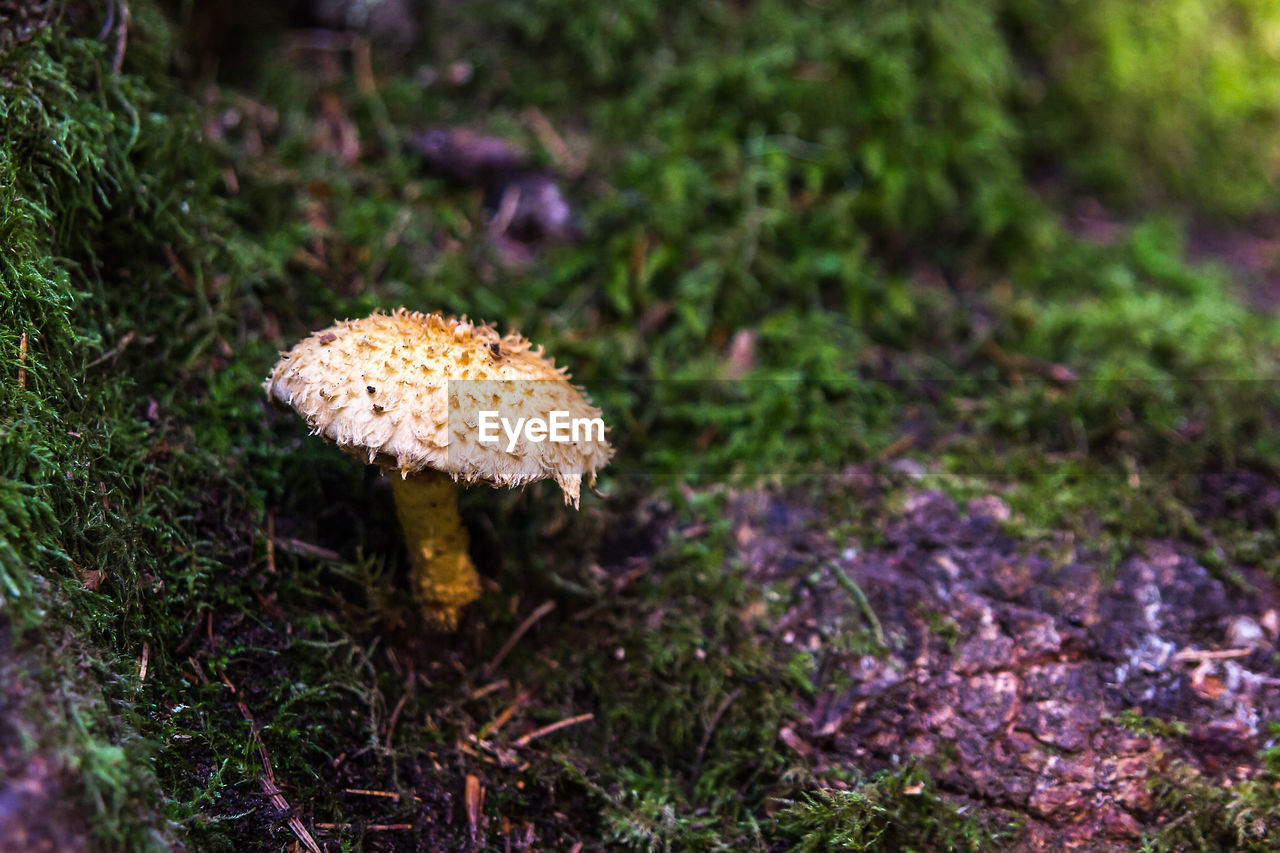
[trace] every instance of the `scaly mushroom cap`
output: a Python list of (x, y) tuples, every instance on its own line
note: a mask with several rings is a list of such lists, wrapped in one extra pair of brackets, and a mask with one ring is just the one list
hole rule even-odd
[(508, 452), (509, 437), (499, 426), (497, 443), (480, 442), (479, 412), (494, 411), (514, 425), (520, 417), (550, 418), (552, 412), (567, 412), (568, 419), (598, 419), (602, 415), (569, 380), (569, 374), (517, 333), (501, 337), (492, 327), (438, 314), (424, 314), (400, 309), (390, 314), (378, 313), (364, 319), (343, 321), (300, 342), (283, 356), (263, 385), (269, 397), (301, 413), (312, 431), (364, 460), (407, 475), (431, 467), (463, 482), (512, 487), (551, 477), (561, 486), (567, 503), (578, 504), (582, 475), (592, 482), (613, 453), (601, 430), (580, 430), (575, 441), (526, 441), (523, 436)]

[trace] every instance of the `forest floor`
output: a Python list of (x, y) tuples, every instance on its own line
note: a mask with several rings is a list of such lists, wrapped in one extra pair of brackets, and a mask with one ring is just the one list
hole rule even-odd
[[(1045, 71), (1010, 46), (1020, 3), (813, 5), (804, 16), (777, 6), (533, 3), (433, 7), (422, 44), (244, 9), (236, 16), (187, 11), (179, 26), (142, 1), (104, 23), (86, 6), (7, 8), (0, 73), (11, 134), (2, 140), (4, 328), (0, 336), (0, 849), (601, 850), (1274, 849), (1280, 842), (1280, 398), (1279, 237), (1268, 216), (1216, 217), (1205, 202), (1095, 200), (1067, 167), (1032, 183), (1030, 159), (1060, 153), (1018, 85)], [(578, 513), (551, 488), (466, 492), (461, 507), (486, 592), (452, 636), (421, 629), (388, 482), (266, 404), (260, 385), (281, 350), (333, 320), (401, 306), (480, 317), (542, 343), (603, 408), (618, 455)]]

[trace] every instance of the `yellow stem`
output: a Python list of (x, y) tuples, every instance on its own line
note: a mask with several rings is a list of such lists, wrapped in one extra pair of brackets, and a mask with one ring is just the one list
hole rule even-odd
[(432, 627), (449, 631), (456, 630), (462, 607), (479, 598), (480, 582), (468, 552), (469, 540), (458, 515), (456, 485), (447, 475), (432, 469), (403, 478), (394, 472), (391, 476), (397, 513), (404, 532), (411, 564), (411, 579), (416, 597), (423, 608), (425, 618)]

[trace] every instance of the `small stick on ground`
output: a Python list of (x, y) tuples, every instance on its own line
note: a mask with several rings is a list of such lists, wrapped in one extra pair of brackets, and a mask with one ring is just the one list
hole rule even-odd
[(561, 729), (594, 719), (594, 713), (586, 713), (577, 716), (562, 720), (540, 728), (522, 736), (513, 742), (514, 747), (523, 747), (534, 740), (555, 732)]
[(509, 686), (509, 679), (501, 679), (476, 689), (469, 694), (467, 700), (473, 700), (481, 698), (491, 693)]
[[(464, 696), (449, 702), (434, 711), (428, 719), (436, 719), (445, 717), (465, 702), (482, 698), (494, 692), (507, 688), (509, 684), (509, 679), (502, 679), (482, 686)], [(417, 678), (422, 680), (425, 686), (430, 687), (423, 673), (418, 673)]]
[(116, 48), (112, 64), (112, 72), (117, 75), (121, 73), (124, 59), (127, 40), (127, 31), (130, 14), (129, 4), (125, 0), (120, 0), (119, 5), (120, 11), (116, 31)]
[(115, 5), (114, 0), (107, 0), (106, 5), (107, 12), (105, 20), (101, 29), (97, 37), (97, 41), (103, 41), (114, 26), (115, 22)]
[(491, 675), (514, 647), (523, 635), (539, 620), (554, 610), (556, 605), (553, 601), (547, 601), (536, 609), (527, 617), (520, 624), (500, 649), (493, 659), (484, 667), (483, 673), (486, 678)]
[(314, 558), (334, 562), (340, 562), (342, 558), (340, 554), (330, 549), (292, 538), (282, 538), (275, 541), (278, 546), (288, 552), (301, 556)]
[(237, 698), (236, 703), (242, 715), (250, 726), (251, 736), (255, 741), (264, 773), (261, 782), (261, 787), (276, 809), (288, 816), (287, 823), (293, 833), (310, 853), (323, 853), (315, 839), (296, 815), (278, 787), (269, 754), (260, 737), (256, 723), (246, 704), (241, 700), (237, 689), (224, 672), (219, 675), (223, 682)]
[(725, 697), (712, 715), (709, 721), (698, 748), (691, 778), (691, 784), (696, 784), (706, 752), (712, 737), (720, 721), (730, 706), (741, 695), (741, 688), (737, 688)]
[(1246, 657), (1253, 653), (1253, 649), (1245, 648), (1236, 648), (1238, 649), (1210, 650), (1182, 649), (1173, 655), (1173, 660), (1185, 662), (1192, 661), (1197, 662), (1201, 661), (1222, 660)]
[(17, 383), (20, 390), (25, 390), (26, 384), (26, 372), (25, 363), (27, 354), (28, 342), (27, 333), (24, 331), (21, 336), (19, 347), (19, 365), (17, 373)]
[(397, 702), (390, 717), (384, 744), (385, 749), (389, 752), (391, 749), (391, 742), (396, 725), (401, 712), (406, 703), (413, 693), (413, 687), (416, 682), (411, 676), (407, 681), (405, 691)]
[(569, 147), (542, 112), (535, 107), (531, 107), (522, 112), (522, 118), (531, 128), (543, 146), (551, 153), (557, 168), (573, 180), (580, 177), (585, 170), (585, 164), (570, 151)]
[(465, 787), (464, 796), (470, 842), (474, 845), (477, 839), (482, 815), (485, 790), (478, 777), (472, 774), (467, 774), (465, 781)]
[(269, 573), (276, 574), (275, 549), (275, 527), (274, 514), (268, 511), (267, 520), (266, 553), (266, 564)]
[[(403, 795), (397, 792), (367, 789), (345, 788), (343, 792), (357, 795), (381, 797), (399, 800)], [(415, 795), (410, 795), (414, 802), (421, 803), (422, 799)], [(318, 827), (323, 824), (317, 824)]]
[(477, 740), (484, 740), (487, 736), (498, 732), (532, 695), (532, 690), (523, 690), (516, 698), (513, 703), (501, 712), (490, 722), (484, 725), (476, 736)]
[[(403, 824), (373, 824), (365, 825), (361, 828), (368, 831), (384, 831), (411, 830), (414, 828), (413, 824), (401, 823)], [(317, 829), (328, 831), (349, 830), (357, 827), (355, 824), (346, 823), (342, 824), (336, 823), (325, 823), (317, 822), (315, 825)]]
[(97, 366), (109, 360), (113, 360), (119, 356), (129, 344), (133, 341), (136, 335), (135, 331), (130, 331), (123, 335), (114, 347), (96, 359), (90, 362), (86, 366), (86, 370)]
[(198, 289), (196, 282), (189, 272), (185, 269), (171, 245), (166, 243), (163, 247), (164, 252), (171, 269), (182, 284), (188, 289), (194, 292)]
[(882, 461), (894, 458), (901, 453), (909, 449), (915, 444), (917, 437), (915, 433), (908, 432), (881, 449), (876, 458)]
[(872, 630), (878, 643), (883, 649), (888, 649), (888, 644), (885, 638), (882, 627), (863, 591), (858, 584), (851, 579), (841, 566), (835, 563), (830, 563), (832, 574), (840, 585), (852, 594), (862, 613)]
[(519, 187), (513, 184), (505, 189), (501, 198), (498, 209), (488, 228), (492, 237), (501, 237), (510, 225), (518, 209), (521, 193)]
[(195, 640), (198, 636), (203, 625), (203, 620), (197, 612), (195, 621), (191, 630), (183, 640), (174, 650), (175, 655), (182, 655), (186, 650)]

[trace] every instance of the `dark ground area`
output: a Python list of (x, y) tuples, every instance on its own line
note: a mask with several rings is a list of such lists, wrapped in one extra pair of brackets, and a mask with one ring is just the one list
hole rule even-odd
[[(806, 722), (783, 740), (819, 767), (893, 767), (920, 761), (946, 793), (1001, 811), (1021, 827), (1019, 849), (1055, 850), (1137, 842), (1148, 829), (1183, 817), (1187, 802), (1161, 797), (1168, 776), (1224, 787), (1257, 777), (1263, 769), (1257, 753), (1270, 736), (1265, 727), (1280, 702), (1280, 680), (1274, 651), (1280, 594), (1273, 580), (1259, 573), (1217, 578), (1174, 542), (1151, 541), (1115, 569), (1070, 537), (1033, 548), (999, 531), (1010, 510), (997, 496), (974, 497), (965, 513), (939, 492), (910, 492), (900, 513), (886, 518), (885, 546), (864, 552), (806, 528), (804, 510), (763, 494), (744, 499), (735, 508), (736, 531), (751, 578), (790, 585), (794, 605), (776, 626), (785, 644), (811, 648), (819, 662)], [(892, 654), (848, 655), (831, 649), (830, 636), (851, 609), (840, 573), (863, 590)], [(869, 472), (855, 468), (846, 474), (872, 503), (881, 484)]]

